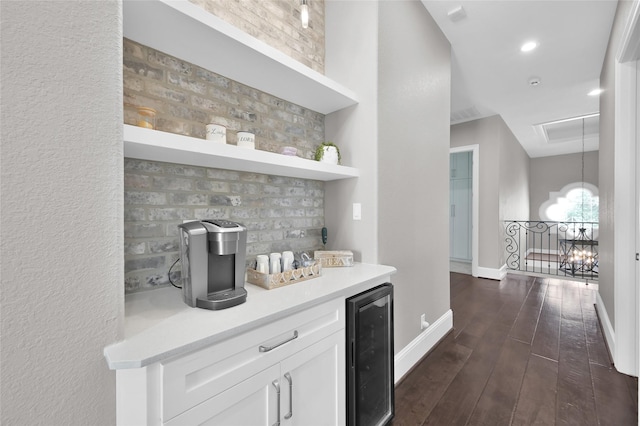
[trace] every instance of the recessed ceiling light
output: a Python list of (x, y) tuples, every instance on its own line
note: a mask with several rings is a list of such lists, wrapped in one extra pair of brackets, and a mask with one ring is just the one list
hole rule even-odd
[(597, 89), (593, 89), (590, 93), (589, 91), (588, 96), (596, 96), (600, 95), (603, 91), (603, 90), (599, 88), (595, 88)]
[(534, 50), (538, 45), (538, 43), (534, 41), (530, 41), (522, 45), (520, 50), (522, 51), (520, 52), (528, 52)]

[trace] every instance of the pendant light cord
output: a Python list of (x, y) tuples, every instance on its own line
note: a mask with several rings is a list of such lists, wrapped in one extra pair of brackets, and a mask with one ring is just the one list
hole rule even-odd
[(585, 142), (584, 138), (585, 132), (585, 120), (583, 117), (582, 122), (582, 148), (581, 171), (581, 185), (582, 191), (581, 195), (582, 199), (581, 217), (584, 227), (585, 215), (585, 202), (584, 181), (584, 177), (585, 155)]

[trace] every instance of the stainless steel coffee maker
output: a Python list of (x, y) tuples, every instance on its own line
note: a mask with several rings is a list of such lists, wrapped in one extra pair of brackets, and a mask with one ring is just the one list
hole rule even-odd
[(203, 220), (179, 224), (182, 271), (182, 289), (184, 302), (190, 306), (214, 310), (224, 309), (246, 302), (247, 293), (244, 287), (246, 248), (246, 228), (241, 224), (225, 220)]

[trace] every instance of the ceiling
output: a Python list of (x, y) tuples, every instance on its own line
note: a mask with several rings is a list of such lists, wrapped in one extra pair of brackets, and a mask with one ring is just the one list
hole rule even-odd
[[(599, 112), (599, 96), (588, 96), (589, 91), (599, 87), (599, 78), (618, 0), (552, 0), (439, 1), (421, 0), (452, 45), (452, 72), (451, 123), (455, 124), (499, 114), (527, 152), (531, 158), (578, 152), (582, 150), (582, 121), (569, 123), (569, 129), (559, 129), (557, 124), (552, 126), (554, 133), (564, 136), (549, 143), (541, 124)], [(584, 142), (586, 151), (598, 150), (597, 117), (587, 121)], [(539, 47), (523, 54), (519, 48), (527, 41), (536, 41)], [(461, 6), (463, 10), (450, 18), (448, 14)], [(529, 83), (536, 78), (540, 83), (534, 86)]]

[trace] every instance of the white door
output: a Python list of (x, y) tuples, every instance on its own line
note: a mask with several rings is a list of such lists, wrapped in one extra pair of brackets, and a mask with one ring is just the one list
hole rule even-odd
[(450, 154), (450, 258), (454, 260), (471, 261), (472, 257), (471, 246), (472, 204), (472, 152), (469, 151)]
[[(615, 146), (614, 155), (615, 160), (614, 181), (615, 253), (614, 321), (610, 321), (605, 329), (607, 340), (611, 345), (616, 369), (625, 374), (637, 376), (639, 371), (640, 322), (639, 318), (640, 298), (638, 263), (634, 254), (640, 252), (638, 244), (640, 228), (637, 208), (640, 191), (638, 179), (629, 180), (629, 176), (637, 175), (640, 162), (638, 155), (639, 140), (638, 129), (640, 122), (638, 99), (640, 98), (640, 79), (638, 75), (638, 62), (640, 58), (640, 1), (635, 0), (621, 37), (615, 65)], [(628, 157), (635, 150), (637, 155)], [(615, 331), (610, 323), (615, 323)]]
[[(635, 207), (636, 216), (635, 220), (636, 226), (636, 265), (635, 288), (636, 293), (635, 320), (636, 326), (635, 355), (633, 355), (636, 361), (635, 373), (640, 374), (640, 119), (638, 119), (637, 114), (640, 113), (640, 60), (635, 61), (636, 77), (636, 98), (635, 102), (636, 108), (636, 122), (635, 126), (636, 132), (635, 138), (636, 154), (636, 209)], [(640, 403), (640, 392), (638, 398)], [(638, 390), (640, 391), (640, 382)], [(638, 423), (640, 426), (640, 418)]]
[(344, 425), (346, 421), (345, 368), (345, 335), (343, 329), (282, 361), (281, 370), (282, 397), (281, 402), (281, 425), (318, 426), (327, 426)]
[[(277, 422), (278, 408), (278, 399), (282, 397), (282, 385), (279, 381), (279, 365), (275, 365), (243, 381), (229, 389), (168, 421), (165, 425), (177, 426), (193, 425), (258, 426), (271, 426)], [(278, 397), (278, 386), (281, 390)]]
[[(637, 115), (640, 110), (640, 60), (636, 60), (636, 66), (636, 138), (635, 142), (636, 148), (636, 235), (636, 275), (635, 279), (636, 299), (636, 338), (635, 345), (636, 373), (640, 375), (640, 120)], [(640, 381), (638, 384), (638, 402), (640, 405)], [(640, 417), (637, 424), (640, 426)]]

